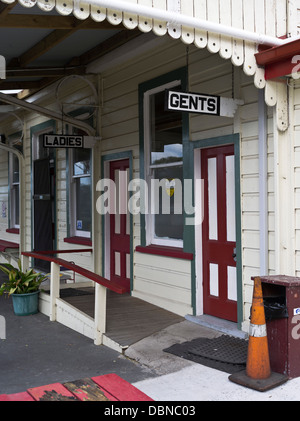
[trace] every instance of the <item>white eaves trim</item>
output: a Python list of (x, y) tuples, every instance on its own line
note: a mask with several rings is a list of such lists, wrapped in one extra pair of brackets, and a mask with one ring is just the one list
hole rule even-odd
[[(166, 34), (187, 44), (193, 44), (199, 48), (206, 48), (212, 53), (219, 53), (222, 58), (231, 60), (235, 66), (242, 66), (246, 74), (255, 76), (254, 84), (259, 88), (265, 87), (264, 73), (257, 66), (254, 54), (256, 53), (258, 44), (264, 44), (270, 46), (278, 46), (288, 41), (280, 38), (290, 34), (295, 34), (291, 27), (295, 22), (291, 17), (297, 13), (296, 3), (283, 0), (222, 0), (83, 0), (17, 0), (20, 4), (27, 8), (37, 5), (42, 10), (46, 12), (54, 9), (63, 16), (73, 13), (76, 18), (83, 20), (89, 17), (98, 22), (106, 19), (113, 25), (123, 24), (128, 30), (137, 28), (142, 32), (152, 32), (156, 35), (161, 36)], [(5, 3), (12, 3), (16, 0), (0, 0)]]
[[(224, 59), (230, 59), (235, 66), (241, 66), (245, 74), (254, 77), (254, 85), (260, 89), (266, 88), (265, 100), (269, 106), (278, 105), (281, 101), (278, 125), (282, 131), (287, 128), (286, 119), (286, 93), (273, 82), (266, 82), (264, 74), (264, 68), (257, 66), (255, 54), (258, 50), (258, 45), (277, 46), (291, 41), (298, 32), (296, 16), (298, 12), (296, 1), (284, 0), (139, 0), (17, 0), (22, 6), (29, 8), (36, 5), (42, 10), (46, 12), (54, 9), (63, 16), (73, 13), (76, 18), (83, 20), (90, 17), (99, 23), (105, 19), (113, 25), (123, 24), (128, 30), (137, 28), (142, 32), (146, 33), (152, 31), (155, 35), (162, 36), (166, 34), (175, 39), (179, 39), (187, 45), (192, 44), (199, 48), (207, 48), (210, 53), (218, 53)], [(12, 3), (16, 0), (0, 0), (5, 3)]]
[[(173, 37), (177, 38), (175, 27), (180, 26), (189, 27), (192, 31), (194, 29), (203, 30), (217, 34), (252, 42), (259, 44), (263, 44), (271, 46), (275, 46), (282, 45), (285, 41), (276, 37), (249, 31), (241, 29), (204, 19), (200, 19), (199, 17), (189, 16), (182, 13), (153, 7), (146, 6), (142, 4), (121, 0), (89, 0), (85, 3), (99, 8), (103, 7), (115, 10), (132, 15), (136, 14), (135, 19), (137, 22), (137, 16), (162, 21), (173, 27)], [(134, 18), (129, 21), (132, 22)], [(172, 37), (172, 32), (170, 34)]]

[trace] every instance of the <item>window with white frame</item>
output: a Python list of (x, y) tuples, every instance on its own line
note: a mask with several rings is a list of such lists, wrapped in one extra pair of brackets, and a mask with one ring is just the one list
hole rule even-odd
[(79, 148), (77, 149), (73, 149), (69, 151), (70, 184), (70, 206), (69, 204), (70, 212), (70, 235), (90, 238), (91, 236), (92, 209), (91, 188), (91, 149)]
[[(180, 90), (181, 86), (179, 81), (175, 81), (155, 88), (144, 93), (144, 130), (145, 172), (149, 195), (148, 197), (150, 204), (149, 209), (151, 209), (146, 216), (146, 240), (147, 244), (152, 244), (179, 247), (183, 247), (183, 232), (184, 220), (183, 213), (176, 210), (176, 205), (175, 200), (182, 196), (183, 176), (182, 162), (183, 158), (182, 131), (182, 113), (169, 111), (165, 109), (165, 90), (173, 88)], [(159, 194), (153, 194), (153, 183), (159, 183)], [(167, 208), (163, 209), (164, 199), (169, 202)], [(178, 189), (181, 189), (181, 195), (178, 196)]]

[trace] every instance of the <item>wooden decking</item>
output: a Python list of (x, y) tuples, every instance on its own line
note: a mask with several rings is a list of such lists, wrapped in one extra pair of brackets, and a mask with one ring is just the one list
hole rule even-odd
[[(123, 347), (129, 346), (138, 341), (173, 324), (181, 322), (184, 318), (175, 314), (139, 299), (126, 294), (121, 295), (107, 289), (107, 319), (106, 336), (116, 342)], [(88, 292), (90, 295), (62, 297), (62, 299), (91, 317), (94, 317), (94, 288), (80, 288), (80, 290)]]

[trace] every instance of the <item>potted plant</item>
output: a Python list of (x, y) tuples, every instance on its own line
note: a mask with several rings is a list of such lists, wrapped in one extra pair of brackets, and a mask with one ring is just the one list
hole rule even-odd
[(0, 296), (7, 292), (9, 296), (12, 296), (14, 311), (16, 315), (28, 315), (38, 313), (38, 304), (39, 290), (40, 284), (48, 277), (40, 273), (36, 273), (33, 269), (29, 269), (26, 273), (22, 271), (21, 261), (19, 259), (17, 268), (9, 264), (4, 265), (0, 265), (0, 270), (1, 270), (8, 275), (8, 280), (3, 283), (0, 288)]

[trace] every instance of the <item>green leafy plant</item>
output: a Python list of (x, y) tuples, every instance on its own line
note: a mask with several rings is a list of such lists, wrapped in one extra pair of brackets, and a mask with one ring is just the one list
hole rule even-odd
[(32, 268), (26, 272), (22, 271), (21, 261), (19, 259), (18, 263), (18, 267), (16, 268), (9, 264), (4, 266), (0, 264), (0, 270), (1, 270), (8, 275), (8, 280), (1, 285), (0, 290), (0, 295), (6, 292), (8, 295), (15, 294), (24, 294), (34, 292), (38, 290), (41, 283), (48, 277), (40, 273), (36, 273)]

